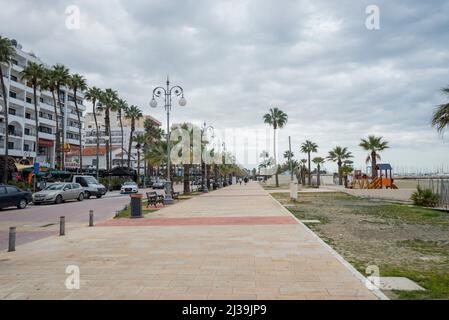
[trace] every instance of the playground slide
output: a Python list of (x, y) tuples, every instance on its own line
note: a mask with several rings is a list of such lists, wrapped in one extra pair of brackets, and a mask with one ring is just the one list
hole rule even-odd
[(368, 189), (381, 189), (382, 187), (382, 182), (381, 178), (378, 177), (376, 178), (369, 184)]

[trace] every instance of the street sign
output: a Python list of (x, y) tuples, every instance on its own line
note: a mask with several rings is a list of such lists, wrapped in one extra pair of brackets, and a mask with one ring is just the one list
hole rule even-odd
[(35, 175), (39, 174), (40, 166), (38, 162), (35, 162), (33, 166), (33, 170), (34, 174), (37, 174)]

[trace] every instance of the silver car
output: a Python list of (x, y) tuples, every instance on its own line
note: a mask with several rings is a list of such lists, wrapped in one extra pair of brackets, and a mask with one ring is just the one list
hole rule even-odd
[(52, 203), (59, 204), (64, 201), (71, 200), (76, 200), (80, 201), (84, 200), (84, 188), (80, 184), (76, 183), (55, 183), (48, 186), (43, 190), (34, 194), (33, 195), (33, 204)]

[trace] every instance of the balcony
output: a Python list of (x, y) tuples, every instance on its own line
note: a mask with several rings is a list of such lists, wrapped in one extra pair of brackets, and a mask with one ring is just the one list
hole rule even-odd
[(39, 137), (43, 139), (50, 140), (55, 140), (55, 135), (52, 133), (48, 133), (39, 131)]
[[(23, 136), (23, 135), (21, 131), (17, 130), (13, 130), (9, 129), (8, 132), (9, 137), (15, 138), (13, 137), (20, 138)], [(0, 128), (0, 133), (3, 137), (5, 134), (5, 128)]]
[(13, 64), (15, 63), (11, 64), (13, 70), (17, 71), (18, 72), (22, 72), (24, 70), (25, 66), (22, 64)]

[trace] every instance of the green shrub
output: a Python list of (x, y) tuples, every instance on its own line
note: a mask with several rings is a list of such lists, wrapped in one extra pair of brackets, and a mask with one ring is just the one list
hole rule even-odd
[(415, 205), (427, 207), (436, 207), (438, 204), (439, 200), (439, 196), (436, 194), (430, 189), (422, 189), (418, 186), (416, 191), (412, 194), (411, 199), (414, 203)]
[(8, 184), (11, 185), (15, 186), (22, 190), (32, 189), (33, 188), (33, 184), (32, 183), (28, 183), (28, 181), (8, 181)]

